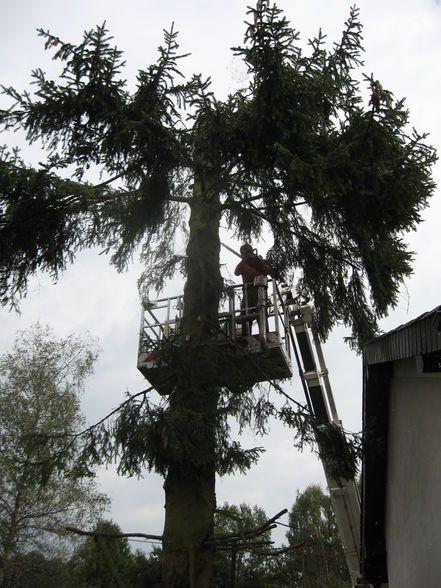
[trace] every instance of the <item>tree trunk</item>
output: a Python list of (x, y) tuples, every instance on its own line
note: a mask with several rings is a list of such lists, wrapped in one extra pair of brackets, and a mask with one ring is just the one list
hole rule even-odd
[(21, 477), (17, 484), (18, 488), (14, 499), (14, 503), (9, 521), (3, 521), (3, 523), (7, 529), (5, 535), (2, 539), (1, 547), (2, 549), (2, 556), (0, 559), (0, 586), (4, 588), (8, 588), (11, 584), (10, 556), (17, 541), (18, 535), (17, 521), (22, 502), (22, 496)]
[[(195, 179), (191, 208), (189, 241), (187, 248), (187, 279), (184, 292), (184, 312), (181, 329), (182, 342), (180, 350), (182, 373), (178, 380), (178, 385), (170, 400), (170, 411), (184, 422), (180, 425), (180, 445), (184, 450), (183, 456), (173, 454), (165, 481), (165, 524), (163, 538), (163, 587), (209, 588), (211, 579), (213, 553), (211, 547), (204, 544), (213, 534), (214, 511), (216, 506), (215, 489), (215, 440), (217, 404), (219, 391), (216, 380), (216, 350), (219, 302), (222, 286), (219, 263), (220, 248), (219, 231), (220, 216), (218, 195), (200, 180)], [(185, 450), (189, 447), (195, 447), (194, 453), (185, 457)]]
[(230, 588), (235, 588), (236, 584), (237, 564), (237, 558), (238, 552), (236, 543), (233, 543), (232, 549), (231, 552), (231, 559), (230, 580)]

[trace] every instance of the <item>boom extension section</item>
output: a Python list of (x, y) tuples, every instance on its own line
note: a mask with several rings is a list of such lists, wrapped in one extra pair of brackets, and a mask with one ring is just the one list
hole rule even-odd
[[(300, 376), (302, 380), (305, 394), (310, 410), (323, 427), (332, 423), (337, 426), (341, 427), (336, 408), (320, 341), (314, 331), (311, 306), (307, 304), (299, 304), (293, 300), (290, 306), (289, 321), (292, 327), (291, 338), (292, 345), (296, 347), (296, 355)], [(331, 475), (325, 459), (321, 459), (323, 466), (341, 540), (353, 586), (355, 588), (367, 586), (361, 578), (360, 563), (360, 496), (354, 479), (341, 479), (337, 480)], [(321, 455), (325, 455), (326, 449), (320, 446), (320, 440), (316, 439)]]

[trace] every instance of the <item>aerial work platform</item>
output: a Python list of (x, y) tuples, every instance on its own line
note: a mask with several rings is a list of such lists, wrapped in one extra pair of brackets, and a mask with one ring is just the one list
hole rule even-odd
[[(217, 385), (227, 387), (233, 392), (243, 392), (259, 382), (292, 378), (289, 337), (289, 321), (276, 284), (273, 280), (268, 284), (267, 278), (260, 276), (255, 280), (253, 297), (242, 285), (228, 287), (226, 299), (219, 310), (219, 325), (217, 342), (219, 346), (218, 361), (213, 376)], [(176, 384), (176, 375), (173, 370), (173, 366), (161, 361), (158, 353), (164, 343), (171, 341), (180, 346), (180, 326), (184, 310), (184, 302), (183, 295), (155, 300), (143, 300), (138, 357), (138, 368), (141, 372), (160, 394), (171, 394)], [(254, 299), (257, 290), (257, 305), (253, 307), (248, 304), (248, 299)], [(268, 289), (272, 292), (269, 296)]]
[[(224, 386), (234, 393), (244, 392), (259, 382), (292, 378), (291, 353), (295, 359), (310, 412), (316, 419), (318, 431), (326, 431), (328, 427), (336, 427), (344, 434), (336, 409), (320, 341), (314, 330), (312, 308), (308, 303), (302, 301), (287, 288), (278, 288), (276, 282), (258, 275), (250, 293), (242, 286), (232, 286), (227, 289), (227, 295), (219, 310), (219, 321), (217, 341), (214, 345), (216, 359), (207, 370), (210, 381), (208, 385)], [(161, 395), (171, 394), (175, 388), (178, 374), (170, 361), (161, 361), (161, 347), (170, 340), (178, 350), (181, 343), (180, 326), (184, 310), (184, 301), (182, 295), (153, 301), (143, 300), (138, 359), (138, 368)], [(340, 536), (353, 587), (366, 586), (360, 572), (360, 499), (353, 475), (348, 475), (348, 479), (336, 474), (327, 459), (328, 448), (322, 444), (322, 438), (316, 434), (316, 439), (322, 461)], [(249, 300), (253, 300), (254, 308), (248, 304)]]

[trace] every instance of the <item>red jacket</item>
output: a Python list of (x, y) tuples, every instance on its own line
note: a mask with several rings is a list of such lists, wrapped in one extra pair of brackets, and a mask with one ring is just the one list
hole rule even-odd
[(256, 276), (265, 275), (272, 275), (272, 269), (268, 262), (254, 254), (251, 254), (248, 256), (239, 263), (235, 269), (235, 275), (241, 275), (243, 280), (243, 284), (252, 283)]

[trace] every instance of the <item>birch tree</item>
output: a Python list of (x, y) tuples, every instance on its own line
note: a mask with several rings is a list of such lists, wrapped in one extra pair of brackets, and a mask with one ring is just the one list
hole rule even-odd
[[(5, 587), (17, 572), (14, 562), (21, 562), (16, 556), (31, 551), (52, 555), (65, 544), (66, 534), (64, 528), (69, 524), (87, 525), (96, 518), (108, 504), (108, 499), (98, 491), (93, 480), (80, 478), (76, 475), (78, 443), (73, 441), (75, 435), (84, 424), (80, 409), (80, 397), (86, 377), (91, 373), (96, 357), (96, 349), (92, 341), (73, 336), (58, 340), (48, 329), (38, 325), (19, 334), (11, 350), (0, 357), (0, 571)], [(60, 449), (62, 454), (62, 464), (60, 464)], [(70, 445), (67, 451), (66, 437)]]

